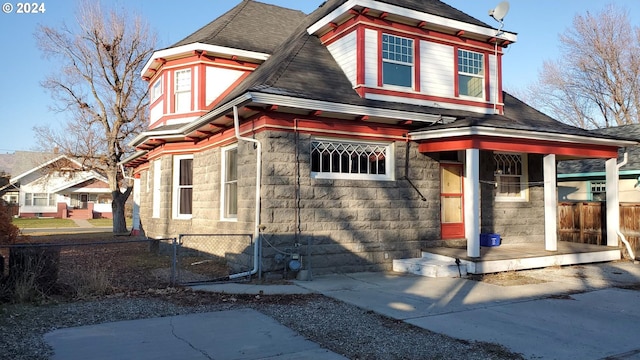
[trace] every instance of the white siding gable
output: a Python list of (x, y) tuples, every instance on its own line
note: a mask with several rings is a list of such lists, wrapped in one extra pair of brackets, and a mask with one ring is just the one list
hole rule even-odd
[(347, 77), (354, 87), (357, 85), (357, 56), (356, 33), (355, 31), (327, 46), (328, 49)]
[(454, 66), (454, 47), (427, 41), (421, 41), (420, 46), (421, 74), (420, 79), (421, 91), (428, 95), (447, 97), (454, 97), (455, 93), (454, 89), (455, 81), (454, 77), (456, 73)]
[(244, 71), (214, 67), (206, 67), (206, 105), (210, 104), (227, 90), (244, 74)]
[(378, 85), (378, 31), (369, 29), (365, 29), (365, 34), (365, 85), (369, 87), (377, 87)]
[(496, 78), (497, 70), (496, 55), (489, 55), (489, 72), (490, 94), (490, 103), (497, 103), (498, 99), (496, 97), (497, 93), (497, 89), (496, 84), (497, 86)]

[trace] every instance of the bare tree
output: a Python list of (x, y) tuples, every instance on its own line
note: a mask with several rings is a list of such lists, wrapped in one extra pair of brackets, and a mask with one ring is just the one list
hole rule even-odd
[(85, 170), (96, 170), (105, 173), (112, 195), (113, 233), (123, 233), (127, 231), (125, 216), (125, 203), (132, 190), (132, 185), (119, 170), (118, 163), (134, 149), (127, 148), (127, 141), (144, 129), (148, 105), (147, 94), (148, 88), (140, 77), (142, 68), (155, 47), (156, 37), (140, 16), (133, 16), (125, 9), (104, 9), (99, 2), (86, 1), (79, 4), (76, 16), (76, 23), (70, 27), (63, 23), (59, 29), (40, 25), (35, 34), (40, 49), (47, 57), (56, 61), (53, 72), (42, 84), (52, 95), (56, 102), (54, 108), (68, 115), (66, 122), (60, 129), (53, 129), (49, 126), (35, 127), (36, 136), (42, 148), (50, 150), (56, 148), (63, 154), (82, 161)]
[(628, 124), (638, 123), (638, 110), (640, 106), (640, 28), (632, 26), (627, 11), (610, 4), (597, 14), (576, 15), (572, 27), (559, 36), (561, 54), (559, 59), (545, 62), (541, 70), (538, 82), (528, 87), (528, 97), (533, 105), (564, 122), (583, 128), (597, 128)]

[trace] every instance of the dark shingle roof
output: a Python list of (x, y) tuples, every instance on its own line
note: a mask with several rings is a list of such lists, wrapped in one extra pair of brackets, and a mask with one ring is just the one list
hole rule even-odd
[(307, 16), (303, 12), (249, 0), (243, 0), (242, 2), (218, 18), (172, 46), (176, 47), (193, 43), (201, 43), (271, 54)]
[[(586, 159), (584, 160), (572, 160), (559, 162), (557, 170), (558, 174), (585, 174), (598, 172), (601, 173), (605, 171), (605, 161), (601, 159)], [(623, 138), (636, 141), (640, 141), (640, 124), (627, 125), (593, 130), (589, 133), (607, 136), (613, 136), (619, 138)], [(628, 163), (620, 169), (622, 170), (640, 170), (640, 146), (634, 146), (626, 149), (628, 152)], [(619, 159), (622, 159), (625, 149), (619, 149)]]
[(25, 151), (17, 151), (11, 154), (0, 154), (0, 170), (14, 177), (21, 175), (61, 155), (60, 154)]
[[(531, 131), (574, 135), (592, 137), (594, 134), (584, 129), (578, 128), (558, 121), (548, 116), (523, 102), (507, 92), (503, 92), (504, 108), (504, 115), (485, 115), (477, 114), (467, 115), (454, 122), (448, 124), (431, 126), (427, 129), (460, 128), (474, 126), (484, 126), (505, 129)], [(605, 135), (597, 135), (600, 137), (609, 137)]]
[(378, 1), (410, 9), (435, 15), (472, 24), (484, 27), (492, 27), (487, 24), (447, 4), (440, 1), (428, 0), (378, 0)]

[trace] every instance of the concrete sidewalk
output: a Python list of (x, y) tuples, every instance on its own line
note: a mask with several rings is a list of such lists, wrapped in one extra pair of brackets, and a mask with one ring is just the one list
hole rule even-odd
[[(525, 271), (521, 273), (546, 283), (503, 286), (459, 278), (427, 278), (418, 276), (371, 273), (332, 275), (317, 277), (311, 282), (295, 282), (300, 286), (339, 300), (439, 333), (470, 341), (485, 341), (500, 344), (531, 359), (599, 359), (607, 357), (614, 359), (640, 359), (640, 343), (638, 337), (640, 318), (640, 265), (621, 262)], [(634, 290), (625, 290), (611, 286), (639, 286)]]
[(129, 360), (141, 360), (210, 359), (222, 360), (229, 359), (267, 359), (283, 360), (304, 359), (337, 360), (346, 358), (322, 348), (317, 344), (306, 339), (267, 316), (251, 309), (236, 310), (119, 322), (56, 330), (45, 335), (45, 341), (53, 347), (55, 354), (52, 359), (69, 360)]

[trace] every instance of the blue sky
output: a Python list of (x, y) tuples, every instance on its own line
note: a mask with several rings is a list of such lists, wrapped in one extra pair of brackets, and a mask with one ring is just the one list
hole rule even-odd
[[(44, 0), (45, 14), (33, 14), (0, 13), (0, 123), (5, 134), (0, 142), (0, 153), (9, 153), (19, 150), (36, 150), (33, 127), (63, 122), (66, 115), (50, 111), (53, 101), (49, 94), (40, 86), (40, 82), (56, 67), (54, 63), (44, 59), (36, 46), (33, 34), (39, 24), (57, 26), (64, 22), (73, 23), (76, 0)], [(504, 60), (504, 85), (507, 90), (523, 88), (536, 80), (543, 61), (556, 58), (558, 53), (558, 35), (570, 27), (574, 16), (588, 11), (597, 13), (610, 2), (629, 10), (633, 25), (640, 25), (640, 8), (635, 0), (592, 1), (578, 0), (512, 0), (509, 12), (504, 21), (506, 30), (518, 33), (518, 42), (508, 47)], [(158, 34), (159, 48), (171, 45), (203, 26), (237, 4), (241, 0), (189, 0), (185, 1), (113, 0), (102, 0), (103, 4), (122, 6), (143, 15)], [(447, 3), (493, 26), (499, 26), (487, 13), (498, 4), (500, 0), (443, 0)], [(264, 2), (300, 10), (308, 14), (319, 6), (324, 0), (260, 0)], [(8, 1), (15, 7), (18, 2)]]

